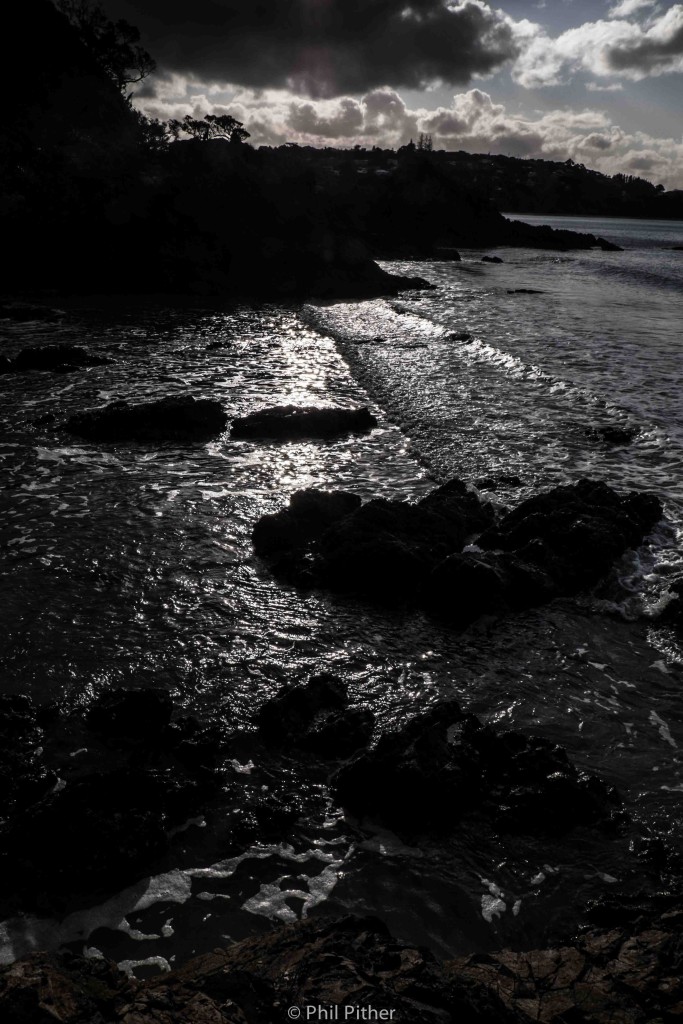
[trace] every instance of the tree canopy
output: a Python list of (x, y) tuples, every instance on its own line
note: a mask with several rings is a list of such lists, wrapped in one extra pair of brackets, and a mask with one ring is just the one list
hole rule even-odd
[(122, 19), (115, 21), (109, 19), (99, 3), (94, 0), (57, 0), (56, 6), (77, 30), (82, 42), (121, 92), (126, 92), (128, 87), (143, 80), (156, 69), (156, 63), (140, 43), (139, 29)]
[(176, 141), (182, 133), (201, 141), (217, 138), (222, 138), (232, 143), (241, 143), (250, 137), (250, 133), (244, 128), (243, 124), (230, 115), (222, 115), (206, 114), (203, 119), (196, 119), (187, 114), (182, 120), (172, 119), (168, 121), (168, 128), (171, 135)]

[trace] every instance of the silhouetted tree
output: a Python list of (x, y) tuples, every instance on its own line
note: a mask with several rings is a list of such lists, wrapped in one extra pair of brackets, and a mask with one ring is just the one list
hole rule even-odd
[(241, 143), (250, 137), (250, 133), (244, 128), (243, 124), (230, 115), (220, 115), (206, 114), (203, 119), (196, 119), (187, 114), (182, 120), (172, 119), (168, 121), (168, 130), (172, 137), (177, 141), (182, 133), (201, 141), (217, 138), (223, 138), (232, 143)]
[(140, 82), (156, 69), (156, 63), (150, 55), (140, 44), (140, 34), (138, 29), (122, 19), (113, 22), (109, 19), (100, 5), (94, 0), (57, 0), (56, 6), (77, 30), (83, 43), (121, 92), (126, 92), (128, 86)]

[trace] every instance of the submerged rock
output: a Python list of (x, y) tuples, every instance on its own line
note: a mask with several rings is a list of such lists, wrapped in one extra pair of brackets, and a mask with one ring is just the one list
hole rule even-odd
[(143, 740), (149, 744), (154, 744), (162, 737), (170, 724), (173, 708), (172, 699), (166, 691), (155, 689), (144, 689), (136, 690), (117, 689), (106, 692), (90, 706), (87, 716), (89, 727), (107, 738), (117, 740), (122, 738), (134, 741)]
[(475, 814), (491, 818), (495, 826), (511, 832), (563, 834), (578, 825), (604, 825), (611, 824), (621, 806), (619, 795), (596, 778), (582, 776), (571, 763), (563, 749), (544, 740), (512, 731), (499, 734), (473, 716), (462, 712), (457, 703), (450, 701), (438, 705), (397, 732), (384, 734), (375, 747), (340, 769), (333, 779), (333, 791), (338, 802), (357, 817), (367, 817), (384, 824), (406, 837), (422, 833), (451, 833), (463, 816)]
[(106, 358), (92, 355), (82, 347), (68, 344), (60, 344), (23, 349), (10, 363), (9, 372), (38, 371), (66, 372), (76, 369), (103, 365), (107, 365), (112, 361)]
[(590, 428), (585, 432), (590, 440), (605, 444), (611, 446), (619, 446), (631, 443), (637, 436), (639, 432), (637, 427), (633, 426), (625, 426), (610, 425)]
[(523, 486), (523, 482), (517, 475), (509, 474), (497, 474), (499, 475), (479, 478), (474, 482), (478, 490), (483, 490), (496, 491), (499, 486), (515, 487), (519, 487)]
[(74, 415), (64, 425), (68, 432), (91, 441), (115, 442), (120, 441), (183, 441), (206, 440), (222, 433), (227, 425), (227, 416), (219, 402), (206, 399), (196, 399), (191, 396), (179, 396), (138, 404), (130, 404), (124, 401)]
[(347, 686), (335, 676), (325, 673), (311, 678), (307, 684), (287, 688), (261, 707), (257, 717), (260, 736), (268, 746), (293, 752), (298, 750), (312, 754), (322, 759), (339, 759), (347, 757), (370, 741), (374, 727), (374, 716), (368, 710), (348, 708)]
[(377, 420), (366, 407), (351, 409), (327, 408), (308, 408), (289, 405), (260, 410), (233, 421), (230, 436), (235, 439), (259, 439), (263, 438), (287, 440), (305, 438), (328, 438), (347, 433), (365, 432), (377, 427)]

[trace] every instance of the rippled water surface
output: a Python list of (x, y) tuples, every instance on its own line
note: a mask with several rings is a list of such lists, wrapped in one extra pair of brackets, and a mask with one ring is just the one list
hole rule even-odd
[[(355, 304), (225, 309), (118, 302), (73, 304), (49, 321), (0, 324), (4, 353), (56, 341), (77, 342), (113, 362), (65, 375), (39, 372), (2, 376), (0, 538), (5, 556), (0, 585), (4, 628), (0, 643), (3, 689), (76, 708), (112, 685), (167, 685), (181, 705), (203, 714), (224, 713), (248, 727), (255, 708), (286, 680), (326, 666), (350, 681), (352, 699), (373, 709), (380, 729), (390, 727), (440, 695), (455, 695), (485, 719), (538, 732), (565, 745), (576, 762), (618, 785), (640, 832), (680, 836), (682, 772), (681, 655), (675, 635), (657, 625), (656, 612), (668, 600), (667, 582), (681, 573), (683, 421), (681, 401), (683, 297), (683, 226), (615, 221), (575, 225), (620, 242), (626, 252), (543, 253), (500, 249), (501, 265), (482, 264), (480, 252), (463, 252), (462, 263), (396, 265), (396, 271), (428, 277), (438, 290)], [(536, 939), (546, 922), (565, 914), (570, 892), (599, 892), (618, 880), (626, 848), (616, 843), (601, 851), (580, 836), (562, 845), (487, 843), (465, 835), (447, 845), (409, 849), (389, 835), (361, 833), (330, 805), (328, 819), (276, 845), (258, 845), (228, 858), (197, 842), (187, 858), (102, 906), (60, 922), (12, 921), (4, 931), (5, 958), (32, 946), (74, 941), (131, 966), (146, 960), (152, 969), (303, 913), (349, 909), (381, 913), (398, 932), (445, 952)], [(305, 486), (344, 487), (360, 494), (417, 497), (454, 474), (470, 482), (498, 473), (517, 474), (524, 485), (486, 495), (498, 505), (511, 505), (540, 488), (592, 475), (620, 489), (653, 490), (663, 498), (667, 515), (639, 552), (628, 555), (595, 594), (452, 635), (417, 615), (387, 614), (356, 602), (301, 593), (278, 584), (252, 554), (249, 534), (258, 516), (283, 506), (291, 492)], [(381, 420), (378, 431), (335, 442), (262, 443), (220, 439), (205, 445), (95, 445), (77, 441), (58, 429), (68, 412), (122, 398), (134, 400), (183, 393), (220, 399), (231, 417), (273, 404), (370, 404)], [(614, 425), (634, 428), (632, 444), (609, 448), (592, 431)], [(187, 833), (201, 836), (199, 821)]]

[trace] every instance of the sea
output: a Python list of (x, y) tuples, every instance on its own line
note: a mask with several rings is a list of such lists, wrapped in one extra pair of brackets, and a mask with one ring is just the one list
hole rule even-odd
[[(683, 569), (683, 250), (683, 222), (514, 216), (518, 219), (594, 233), (621, 245), (624, 251), (463, 250), (461, 262), (385, 263), (386, 270), (427, 278), (437, 289), (360, 302), (233, 306), (206, 299), (63, 298), (48, 319), (0, 322), (2, 353), (58, 342), (78, 343), (110, 363), (68, 374), (37, 372), (0, 376), (1, 414), (0, 567), (0, 686), (71, 713), (112, 687), (165, 687), (185, 712), (251, 729), (257, 707), (284, 686), (325, 668), (348, 681), (351, 703), (374, 711), (378, 733), (395, 728), (436, 701), (450, 696), (498, 729), (518, 728), (562, 744), (576, 765), (618, 787), (631, 821), (624, 835), (608, 841), (584, 832), (558, 839), (482, 838), (463, 825), (447, 840), (407, 844), (382, 828), (346, 818), (330, 798), (320, 821), (302, 821), (293, 832), (220, 855), (202, 816), (187, 823), (189, 854), (94, 906), (78, 906), (58, 920), (22, 914), (0, 924), (0, 963), (40, 947), (110, 957), (133, 975), (169, 970), (192, 956), (305, 916), (356, 913), (380, 916), (398, 937), (427, 946), (440, 956), (537, 945), (583, 924), (583, 908), (637, 877), (637, 849), (655, 840), (683, 850), (683, 648), (680, 635), (659, 618)], [(291, 492), (308, 487), (351, 490), (362, 496), (417, 499), (453, 476), (471, 483), (504, 474), (522, 483), (480, 492), (501, 511), (544, 489), (590, 476), (623, 491), (654, 491), (664, 502), (665, 516), (639, 549), (627, 554), (594, 592), (453, 633), (421, 616), (282, 585), (254, 555), (249, 537), (258, 517), (285, 507)], [(272, 404), (371, 406), (380, 427), (366, 435), (331, 441), (234, 441), (226, 434), (207, 444), (91, 444), (68, 437), (57, 428), (68, 413), (121, 399), (139, 401), (179, 394), (220, 400), (231, 418)], [(599, 432), (618, 426), (631, 432), (630, 444), (608, 445)], [(324, 793), (329, 781), (324, 769), (311, 770)], [(252, 768), (234, 761), (236, 777)]]

